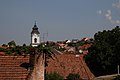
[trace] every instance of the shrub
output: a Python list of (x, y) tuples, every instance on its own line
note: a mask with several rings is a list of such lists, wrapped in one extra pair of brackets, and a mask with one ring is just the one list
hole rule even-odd
[(67, 76), (67, 80), (80, 80), (81, 79), (79, 74), (75, 74), (71, 73)]
[(6, 49), (2, 48), (0, 48), (0, 52), (6, 52)]
[(62, 76), (55, 72), (51, 73), (48, 74), (48, 72), (45, 76), (45, 80), (64, 80), (64, 78)]
[(11, 51), (7, 51), (6, 54), (12, 54), (12, 52)]

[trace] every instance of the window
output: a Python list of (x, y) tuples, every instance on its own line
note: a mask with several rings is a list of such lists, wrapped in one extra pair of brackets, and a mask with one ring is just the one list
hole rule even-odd
[(35, 37), (34, 42), (37, 43), (37, 38), (36, 39)]

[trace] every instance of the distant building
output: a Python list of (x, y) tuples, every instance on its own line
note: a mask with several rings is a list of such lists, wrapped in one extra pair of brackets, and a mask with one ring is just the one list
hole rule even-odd
[(40, 44), (40, 32), (38, 30), (38, 26), (37, 28), (36, 21), (33, 28), (32, 27), (31, 38), (31, 46), (36, 47)]
[(79, 40), (80, 39), (72, 39), (72, 43), (77, 43)]

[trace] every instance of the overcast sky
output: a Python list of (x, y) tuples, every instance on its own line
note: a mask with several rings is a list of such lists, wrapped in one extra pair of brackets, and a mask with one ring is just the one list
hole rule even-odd
[(18, 45), (27, 44), (29, 45), (31, 41), (30, 40), (31, 35), (30, 35), (33, 25), (34, 27), (35, 20), (37, 23), (37, 25), (41, 34), (41, 37), (43, 37), (43, 33), (44, 34), (48, 32), (48, 35), (49, 36), (45, 35), (45, 40), (54, 41), (64, 40), (69, 39), (81, 39), (85, 37), (92, 38), (93, 38), (95, 33), (99, 31), (111, 29), (118, 25), (119, 27), (120, 23), (120, 1), (118, 0), (0, 0), (0, 44), (7, 44), (9, 41), (14, 40)]

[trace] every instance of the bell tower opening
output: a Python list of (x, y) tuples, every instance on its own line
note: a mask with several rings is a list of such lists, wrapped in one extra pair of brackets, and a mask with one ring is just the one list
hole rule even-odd
[(37, 38), (36, 39), (35, 37), (34, 42), (37, 43)]

